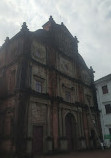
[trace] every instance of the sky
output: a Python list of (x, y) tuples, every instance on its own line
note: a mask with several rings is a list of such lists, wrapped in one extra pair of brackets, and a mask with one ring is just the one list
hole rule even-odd
[(65, 26), (66, 26), (73, 36), (77, 36), (79, 41), (78, 48), (79, 52), (84, 59), (88, 67), (92, 66), (95, 72), (95, 80), (100, 78), (111, 73), (111, 0), (71, 0), (73, 1), (67, 0), (0, 0), (0, 47), (3, 43), (7, 36), (11, 38), (20, 31), (22, 23), (26, 22), (28, 27), (30, 31), (34, 31), (42, 28), (42, 25), (48, 21), (51, 14), (55, 22), (59, 24), (63, 22)]

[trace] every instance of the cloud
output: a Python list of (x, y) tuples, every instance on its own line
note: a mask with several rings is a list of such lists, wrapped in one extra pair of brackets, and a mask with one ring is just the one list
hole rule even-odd
[(86, 1), (80, 0), (74, 0), (71, 2), (68, 0), (57, 0), (59, 1), (53, 0), (15, 0), (1, 0), (0, 3), (0, 44), (1, 46), (7, 36), (11, 37), (10, 38), (16, 34), (21, 28), (22, 22), (26, 21), (29, 29), (33, 31), (34, 31), (40, 28), (48, 19), (50, 15), (53, 15), (54, 20), (58, 23), (61, 23), (62, 20), (66, 26), (72, 34), (73, 36), (77, 35), (79, 42), (79, 51), (85, 60), (88, 66), (92, 65), (93, 66), (96, 73), (95, 75), (96, 79), (103, 76), (109, 74), (107, 73), (111, 73), (111, 66), (110, 62), (111, 56), (110, 46), (111, 40), (111, 1), (109, 0), (84, 0)]

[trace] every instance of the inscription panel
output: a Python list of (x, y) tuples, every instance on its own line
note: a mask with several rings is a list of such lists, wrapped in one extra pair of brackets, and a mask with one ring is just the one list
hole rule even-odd
[(46, 121), (46, 106), (42, 104), (38, 103), (33, 103), (32, 106), (32, 123), (45, 123)]

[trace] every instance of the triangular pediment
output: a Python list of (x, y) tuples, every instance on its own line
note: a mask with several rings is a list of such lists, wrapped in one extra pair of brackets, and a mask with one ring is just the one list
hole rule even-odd
[(76, 37), (73, 37), (69, 31), (64, 24), (58, 25), (59, 24), (55, 24), (54, 26), (53, 24), (51, 31), (53, 38), (53, 39), (56, 44), (56, 45), (60, 51), (61, 51), (67, 55), (72, 57), (73, 56), (77, 53), (78, 53), (78, 42)]
[(73, 37), (72, 35), (64, 24), (63, 23), (59, 24), (61, 25), (57, 24), (56, 23), (53, 19), (51, 15), (48, 22), (47, 22), (43, 25), (43, 29), (49, 32), (50, 32), (52, 39), (51, 39), (54, 44), (61, 52), (66, 54), (67, 55), (72, 57), (73, 56), (78, 53), (78, 41), (76, 37), (77, 36)]

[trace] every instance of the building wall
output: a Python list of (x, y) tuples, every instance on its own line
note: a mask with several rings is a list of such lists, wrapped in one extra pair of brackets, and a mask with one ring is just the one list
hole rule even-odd
[[(4, 95), (0, 95), (0, 116), (1, 120), (7, 117), (7, 125), (3, 124), (1, 130), (0, 129), (2, 139), (1, 148), (3, 150), (11, 152), (16, 152), (18, 155), (22, 153), (35, 154), (40, 149), (42, 153), (46, 153), (56, 151), (62, 151), (94, 148), (97, 144), (96, 135), (91, 138), (91, 130), (94, 130), (88, 107), (92, 108), (93, 119), (98, 127), (98, 114), (94, 109), (95, 107), (92, 87), (93, 73), (90, 69), (87, 68), (84, 61), (77, 51), (77, 39), (72, 37), (65, 26), (54, 25), (53, 30), (51, 25), (47, 25), (52, 29), (47, 29), (48, 33), (44, 30), (33, 33), (29, 32), (25, 24), (23, 24), (21, 31), (17, 35), (7, 42), (5, 44), (1, 49), (0, 58), (3, 62), (0, 67), (4, 72), (4, 80), (6, 83), (6, 91)], [(11, 132), (7, 139), (3, 137), (3, 129), (6, 128)], [(4, 113), (8, 106), (13, 109), (10, 114)], [(12, 125), (10, 125), (10, 119), (11, 117)], [(9, 99), (12, 102), (9, 104)]]
[[(0, 118), (0, 124), (1, 130), (0, 130), (2, 137), (1, 142), (1, 146), (2, 150), (4, 150), (8, 151), (13, 150), (13, 142), (14, 126), (14, 120), (15, 114), (14, 114), (16, 106), (15, 108), (15, 99), (16, 98), (12, 97), (8, 99), (4, 101), (4, 102), (0, 108), (1, 113)], [(2, 139), (4, 139), (3, 143), (2, 144)]]
[[(97, 97), (99, 110), (101, 111), (100, 115), (101, 121), (102, 130), (104, 142), (105, 142), (106, 146), (110, 147), (110, 138), (105, 138), (105, 135), (109, 135), (110, 134), (109, 129), (110, 127), (111, 129), (111, 112), (107, 114), (106, 112), (105, 105), (110, 104), (111, 106), (111, 81), (110, 77), (111, 79), (110, 75), (107, 77), (102, 79), (95, 82), (97, 90)], [(107, 85), (108, 91), (108, 93), (104, 94), (103, 95), (102, 87), (105, 86)]]

